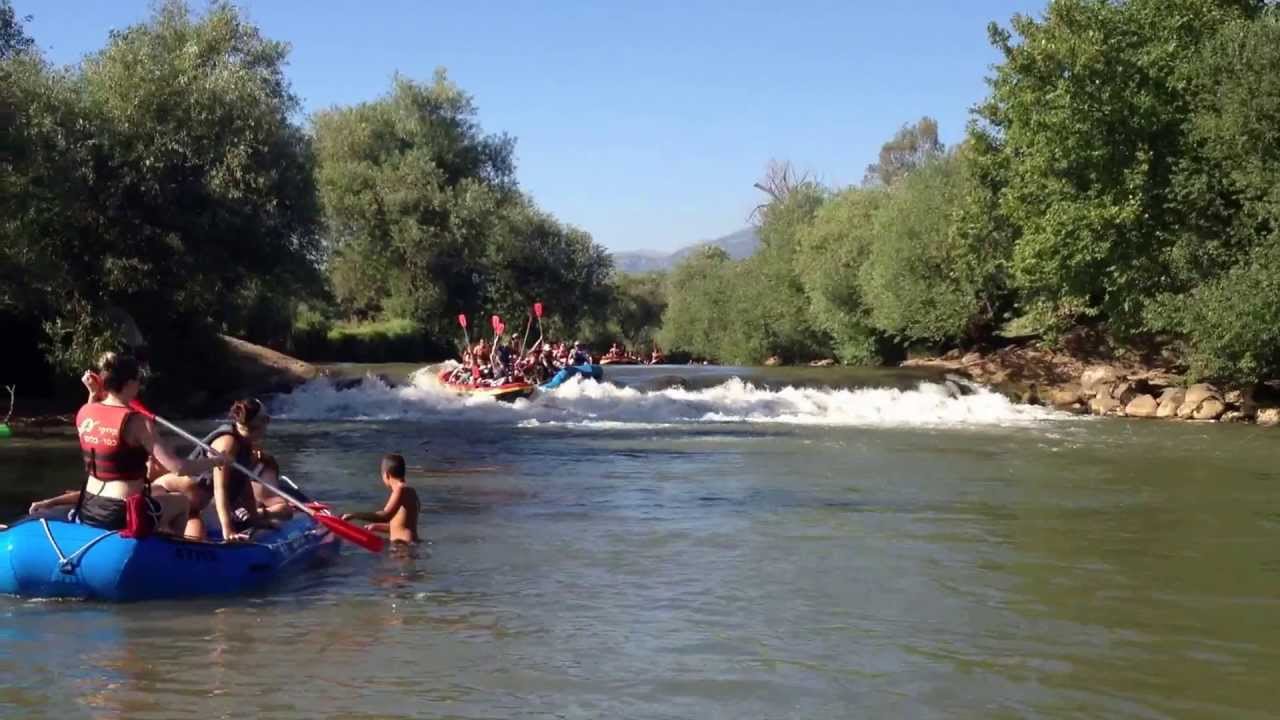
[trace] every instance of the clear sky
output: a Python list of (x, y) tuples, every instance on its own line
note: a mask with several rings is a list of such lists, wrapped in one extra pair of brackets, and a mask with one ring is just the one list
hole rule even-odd
[[(881, 145), (899, 126), (927, 114), (938, 118), (945, 142), (961, 138), (970, 107), (985, 95), (984, 79), (998, 55), (987, 43), (986, 23), (1007, 21), (1016, 12), (1040, 14), (1045, 0), (847, 0), (796, 2), (741, 0), (528, 0), (453, 2), (418, 0), (244, 0), (238, 3), (268, 36), (291, 43), (289, 76), (307, 111), (374, 98), (385, 92), (395, 71), (426, 81), (438, 65), (475, 98), (485, 130), (507, 132), (517, 138), (518, 179), (539, 205), (614, 250), (668, 250), (738, 230), (762, 195), (751, 187), (771, 158), (787, 159), (833, 186), (859, 182)], [(19, 15), (34, 15), (26, 29), (54, 62), (71, 63), (105, 44), (107, 32), (145, 19), (150, 6), (147, 0), (13, 0)]]

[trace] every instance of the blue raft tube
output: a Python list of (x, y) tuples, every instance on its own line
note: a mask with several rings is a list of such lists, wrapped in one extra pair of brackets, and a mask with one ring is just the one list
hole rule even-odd
[(0, 532), (0, 593), (29, 598), (67, 598), (125, 602), (238, 594), (260, 590), (294, 572), (332, 561), (339, 553), (339, 538), (304, 514), (298, 514), (275, 529), (257, 531), (249, 542), (228, 543), (197, 541), (156, 534), (141, 539), (123, 538), (119, 533), (58, 518), (30, 517)]
[(559, 371), (546, 382), (538, 386), (543, 390), (553, 390), (574, 376), (582, 376), (597, 381), (603, 380), (603, 367), (598, 364), (582, 364), (575, 366), (567, 366)]

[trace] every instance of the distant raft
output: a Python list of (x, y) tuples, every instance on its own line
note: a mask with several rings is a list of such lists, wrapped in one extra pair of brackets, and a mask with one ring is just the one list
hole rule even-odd
[(553, 390), (574, 376), (581, 376), (598, 381), (603, 380), (603, 369), (601, 365), (595, 364), (583, 364), (575, 366), (567, 366), (559, 371), (546, 382), (538, 386), (544, 390)]
[(120, 533), (61, 519), (28, 518), (0, 532), (0, 593), (29, 598), (70, 598), (124, 602), (238, 594), (261, 590), (288, 574), (331, 561), (339, 554), (338, 538), (305, 515), (299, 515), (273, 530), (255, 532), (252, 541), (229, 543), (197, 541), (156, 534), (143, 539), (123, 538)]
[(512, 402), (517, 399), (530, 397), (536, 388), (534, 384), (526, 382), (510, 382), (499, 385), (489, 385), (482, 383), (466, 383), (450, 382), (451, 369), (445, 369), (439, 373), (438, 380), (445, 387), (461, 395), (491, 397), (499, 401)]

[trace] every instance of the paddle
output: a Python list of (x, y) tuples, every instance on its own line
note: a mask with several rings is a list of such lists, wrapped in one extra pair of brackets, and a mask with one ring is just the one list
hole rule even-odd
[(525, 333), (521, 337), (521, 344), (519, 353), (519, 357), (523, 360), (527, 344), (527, 340), (533, 319), (532, 313), (530, 313), (527, 320)]
[(541, 322), (543, 314), (543, 306), (541, 302), (535, 302), (533, 306), (534, 314), (538, 320), (539, 332), (539, 342), (541, 342), (543, 338), (543, 328)]
[[(266, 482), (257, 473), (235, 461), (233, 466), (258, 482), (265, 488), (283, 499), (341, 538), (349, 541), (375, 553), (382, 551), (385, 541), (380, 536), (327, 513), (318, 512), (291, 495)], [(131, 409), (160, 424), (187, 440), (196, 444), (207, 452), (215, 452), (210, 446), (188, 432), (150, 411), (139, 400), (135, 399), (128, 404)]]
[(470, 351), (470, 344), (467, 318), (465, 314), (458, 314), (458, 321), (464, 332), (464, 340), (465, 342), (464, 349)]

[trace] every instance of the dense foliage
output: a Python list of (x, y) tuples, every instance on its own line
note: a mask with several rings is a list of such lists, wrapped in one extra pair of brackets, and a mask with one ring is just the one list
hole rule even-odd
[[(1015, 16), (1008, 28), (992, 24), (989, 38), (1003, 54), (962, 144), (946, 149), (931, 118), (904, 127), (885, 144), (862, 186), (831, 190), (803, 184), (778, 194), (771, 182), (756, 185), (771, 195), (761, 214), (762, 253), (744, 262), (698, 257), (673, 273), (663, 336), (669, 345), (734, 362), (758, 362), (773, 354), (793, 361), (832, 355), (846, 362), (875, 362), (916, 345), (938, 348), (992, 341), (994, 334), (1038, 334), (1051, 341), (1062, 331), (1079, 323), (1104, 326), (1115, 338), (1158, 337), (1180, 349), (1193, 375), (1245, 382), (1280, 376), (1280, 134), (1280, 11), (1266, 2), (1243, 0), (1052, 0), (1042, 17)], [(727, 329), (707, 319), (709, 315), (740, 326)]]
[(397, 76), (383, 97), (302, 117), (284, 72), (288, 47), (265, 37), (232, 5), (217, 1), (197, 15), (180, 0), (163, 1), (144, 23), (111, 33), (104, 47), (70, 68), (44, 60), (8, 0), (0, 0), (0, 330), (13, 340), (2, 375), (74, 376), (95, 352), (137, 333), (150, 337), (157, 380), (174, 388), (216, 384), (219, 331), (322, 359), (424, 359), (453, 352), (460, 312), (479, 326), (495, 311), (521, 329), (535, 300), (545, 304), (551, 333), (742, 363), (834, 357), (851, 364), (890, 361), (914, 347), (936, 349), (993, 342), (1000, 335), (1036, 334), (1050, 341), (1075, 324), (1099, 325), (1116, 337), (1157, 338), (1179, 350), (1194, 375), (1244, 382), (1280, 376), (1280, 11), (1263, 0), (1052, 0), (1043, 14), (989, 27), (989, 38), (1002, 55), (962, 142), (947, 148), (929, 116), (902, 127), (887, 141), (859, 187), (827, 188), (783, 162), (769, 164), (758, 214), (760, 251), (742, 262), (706, 248), (666, 275), (616, 275), (610, 256), (587, 235), (542, 211), (518, 188), (513, 139), (482, 130), (475, 102), (441, 70), (427, 82)]
[[(149, 339), (156, 383), (172, 388), (217, 385), (220, 331), (329, 360), (350, 352), (379, 359), (425, 359), (453, 352), (457, 314), (505, 313), (514, 329), (540, 300), (568, 332), (589, 321), (603, 327), (608, 309), (617, 306), (610, 256), (585, 233), (555, 221), (518, 191), (512, 138), (482, 133), (472, 99), (440, 72), (427, 84), (398, 76), (386, 97), (349, 107), (334, 107), (304, 119), (284, 73), (288, 47), (265, 37), (230, 3), (216, 2), (197, 15), (181, 0), (161, 3), (146, 22), (111, 33), (105, 47), (71, 68), (54, 67), (42, 58), (7, 0), (0, 0), (0, 329), (19, 339), (20, 350), (6, 359), (4, 377), (56, 374), (73, 378), (102, 349)], [(643, 335), (634, 325), (652, 318), (626, 319), (625, 333)]]

